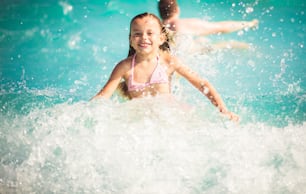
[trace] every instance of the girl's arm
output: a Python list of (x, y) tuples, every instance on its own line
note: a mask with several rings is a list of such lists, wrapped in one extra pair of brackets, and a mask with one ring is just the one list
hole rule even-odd
[(211, 102), (214, 105), (219, 109), (219, 111), (227, 116), (232, 120), (237, 121), (239, 120), (239, 117), (235, 114), (229, 111), (226, 107), (226, 106), (221, 97), (213, 86), (213, 85), (208, 82), (208, 81), (201, 78), (194, 72), (189, 68), (188, 67), (181, 64), (176, 60), (175, 64), (175, 70), (182, 76), (186, 79), (195, 87), (207, 97)]
[(119, 84), (122, 79), (125, 72), (124, 69), (124, 65), (121, 61), (121, 63), (117, 64), (113, 71), (112, 72), (110, 76), (110, 77), (107, 82), (99, 92), (93, 97), (90, 99), (92, 100), (103, 97), (106, 98), (110, 98), (117, 88)]

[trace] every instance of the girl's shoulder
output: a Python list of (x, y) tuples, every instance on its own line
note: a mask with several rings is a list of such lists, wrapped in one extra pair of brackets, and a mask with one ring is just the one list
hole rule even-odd
[(114, 69), (114, 72), (118, 73), (122, 75), (126, 75), (130, 70), (131, 68), (132, 58), (130, 57), (128, 57), (124, 59), (117, 63), (117, 64)]
[(180, 63), (178, 58), (170, 53), (168, 52), (162, 52), (161, 55), (166, 65), (167, 64), (169, 66), (174, 67)]
[(117, 67), (124, 68), (130, 68), (131, 66), (132, 60), (132, 56), (130, 56), (120, 61), (117, 65)]

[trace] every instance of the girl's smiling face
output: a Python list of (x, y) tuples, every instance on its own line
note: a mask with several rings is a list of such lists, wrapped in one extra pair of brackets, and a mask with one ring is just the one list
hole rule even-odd
[(142, 18), (138, 18), (134, 20), (131, 26), (130, 39), (130, 45), (134, 48), (136, 52), (144, 53), (148, 54), (159, 50), (159, 46), (164, 42), (164, 36), (161, 32), (161, 27), (158, 21), (154, 18), (150, 16), (147, 16)]

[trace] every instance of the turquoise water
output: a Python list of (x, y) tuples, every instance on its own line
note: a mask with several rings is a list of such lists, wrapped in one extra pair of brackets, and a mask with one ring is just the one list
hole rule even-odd
[(114, 65), (128, 54), (129, 21), (134, 15), (146, 11), (156, 13), (157, 1), (88, 1), (0, 1), (0, 78), (1, 82), (0, 103), (0, 193), (150, 193), (178, 193), (182, 194), (217, 193), (306, 193), (306, 133), (305, 129), (306, 107), (305, 16), (305, 3), (301, 1), (199, 1), (180, 1), (182, 17), (199, 17), (214, 21), (231, 19), (236, 20), (249, 20), (255, 18), (260, 20), (259, 29), (208, 37), (213, 41), (233, 39), (252, 43), (252, 50), (226, 50), (204, 54), (196, 53), (183, 56), (182, 60), (202, 76), (207, 78), (218, 90), (229, 108), (241, 116), (240, 124), (231, 123), (219, 115), (211, 104), (184, 80), (175, 80), (175, 101), (170, 101), (161, 97), (137, 100), (123, 103), (116, 96), (112, 99), (88, 103), (89, 99), (102, 87)]

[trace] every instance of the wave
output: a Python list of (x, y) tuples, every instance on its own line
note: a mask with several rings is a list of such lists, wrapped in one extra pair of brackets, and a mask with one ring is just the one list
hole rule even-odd
[(1, 192), (13, 191), (17, 193), (121, 193), (258, 193), (303, 193), (306, 189), (305, 165), (306, 155), (306, 140), (305, 123), (298, 125), (291, 125), (281, 128), (271, 126), (260, 122), (239, 124), (229, 121), (208, 108), (195, 107), (167, 97), (158, 97), (133, 100), (123, 103), (106, 100), (99, 100), (94, 102), (60, 103), (50, 107), (33, 109), (28, 114), (16, 115), (6, 119), (0, 124), (2, 129), (0, 142), (1, 152), (0, 173), (2, 177), (0, 183)]

